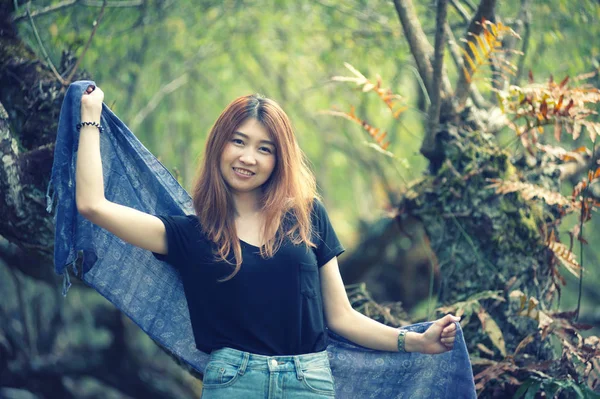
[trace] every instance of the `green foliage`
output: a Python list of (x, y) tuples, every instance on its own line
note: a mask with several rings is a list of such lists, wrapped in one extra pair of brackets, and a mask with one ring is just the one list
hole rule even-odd
[(537, 394), (545, 393), (545, 397), (552, 398), (558, 397), (562, 394), (560, 397), (569, 397), (581, 399), (596, 399), (600, 398), (600, 394), (595, 393), (591, 391), (585, 386), (581, 386), (572, 380), (571, 379), (561, 380), (551, 378), (549, 379), (543, 379), (536, 377), (531, 377), (522, 383), (522, 384), (513, 397), (515, 399), (535, 399)]
[[(519, 152), (491, 146), (494, 138), (480, 132), (474, 122), (470, 132), (443, 125), (444, 134), (454, 138), (446, 148), (447, 161), (436, 175), (415, 180), (426, 166), (418, 151), (423, 134), (425, 99), (411, 67), (412, 58), (390, 1), (379, 0), (350, 3), (322, 0), (315, 2), (272, 1), (178, 2), (147, 0), (140, 7), (108, 8), (81, 66), (106, 92), (106, 101), (170, 170), (177, 171), (185, 188), (190, 189), (208, 130), (226, 104), (239, 95), (258, 91), (278, 101), (291, 117), (301, 145), (311, 160), (336, 229), (346, 247), (351, 248), (361, 233), (355, 230), (360, 219), (378, 219), (382, 209), (404, 192), (406, 210), (417, 209), (432, 235), (446, 238), (431, 242), (432, 252), (453, 262), (439, 266), (452, 278), (463, 312), (479, 315), (464, 327), (479, 344), (498, 334), (495, 327), (480, 329), (495, 306), (502, 301), (495, 290), (526, 281), (533, 281), (557, 270), (539, 270), (538, 265), (545, 264), (547, 247), (539, 226), (555, 222), (560, 215), (544, 201), (534, 204), (516, 191), (499, 197), (492, 189), (480, 189), (491, 183), (487, 179), (522, 179), (548, 190), (557, 191), (552, 166), (547, 164), (546, 153), (535, 153), (535, 164), (549, 166), (545, 171), (529, 166)], [(532, 70), (534, 76), (575, 76), (599, 68), (600, 8), (595, 1), (552, 0), (532, 3), (529, 44), (519, 73), (512, 81), (522, 85), (524, 71)], [(61, 65), (62, 51), (70, 49), (78, 57), (82, 52), (100, 8), (79, 4), (34, 19), (54, 65)], [(345, 73), (343, 62), (350, 63), (367, 76), (383, 75), (393, 93), (414, 93), (405, 103), (409, 108), (396, 119), (374, 94), (354, 95), (355, 89), (332, 84), (329, 77)], [(364, 144), (365, 136), (360, 127), (318, 114), (334, 105), (346, 110), (353, 106), (361, 120), (373, 121), (388, 133), (386, 150), (397, 158), (392, 159)], [(531, 398), (543, 390), (576, 394), (586, 391), (569, 378), (536, 378), (524, 381), (520, 393)], [(405, 316), (378, 308), (360, 285), (354, 292), (357, 306), (392, 324)], [(536, 330), (533, 319), (511, 314), (500, 316), (493, 315), (494, 324), (511, 326), (500, 334), (513, 343), (515, 329), (524, 324)], [(415, 2), (425, 31), (431, 35), (435, 19), (428, 2)], [(520, 0), (498, 2), (497, 15), (507, 21), (515, 18)], [(92, 328), (85, 316), (81, 329), (60, 342), (61, 349), (80, 342)], [(33, 49), (39, 49), (28, 21), (18, 22), (20, 32)], [(573, 283), (563, 289), (563, 306), (573, 304)], [(450, 8), (449, 24), (464, 32), (460, 16)], [(60, 3), (56, 0), (31, 1), (31, 11)], [(563, 285), (558, 279), (553, 288), (537, 287), (541, 294), (552, 294)], [(444, 293), (449, 292), (448, 281), (442, 283), (440, 302), (448, 306)], [(451, 80), (463, 72), (447, 62)], [(594, 242), (600, 230), (597, 223), (587, 239)], [(598, 285), (598, 273), (590, 273), (589, 287)], [(485, 82), (475, 81), (484, 95), (491, 89)], [(398, 170), (397, 159), (407, 160), (411, 167)], [(492, 358), (503, 351), (492, 341)], [(106, 345), (107, 337), (98, 333), (98, 346)], [(511, 342), (504, 350), (513, 354), (517, 348)], [(533, 107), (541, 112), (542, 100)], [(486, 356), (481, 347), (473, 352)], [(17, 13), (24, 13), (25, 5), (21, 4)], [(598, 75), (590, 81), (598, 85)]]

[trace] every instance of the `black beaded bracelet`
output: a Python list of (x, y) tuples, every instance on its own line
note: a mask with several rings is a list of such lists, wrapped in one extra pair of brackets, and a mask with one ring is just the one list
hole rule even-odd
[(96, 122), (86, 122), (77, 123), (76, 128), (79, 132), (80, 130), (83, 126), (93, 126), (97, 127), (100, 133), (102, 133), (104, 132), (104, 128), (100, 123)]

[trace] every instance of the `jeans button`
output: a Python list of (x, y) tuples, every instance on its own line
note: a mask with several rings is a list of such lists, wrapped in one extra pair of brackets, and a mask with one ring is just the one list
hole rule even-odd
[(278, 363), (277, 362), (275, 359), (271, 359), (271, 365), (272, 367), (276, 367)]

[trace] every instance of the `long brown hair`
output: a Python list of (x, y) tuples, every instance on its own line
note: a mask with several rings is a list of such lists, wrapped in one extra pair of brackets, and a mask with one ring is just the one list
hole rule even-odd
[(260, 249), (261, 256), (265, 258), (272, 257), (279, 248), (286, 236), (296, 245), (304, 243), (309, 247), (316, 247), (311, 239), (312, 233), (311, 213), (314, 200), (317, 196), (315, 178), (309, 167), (305, 156), (297, 142), (289, 118), (275, 101), (257, 95), (248, 95), (236, 99), (226, 107), (211, 129), (206, 144), (203, 161), (192, 195), (195, 211), (204, 232), (217, 247), (215, 255), (218, 260), (228, 262), (228, 255), (232, 249), (235, 259), (235, 268), (231, 274), (219, 281), (226, 281), (232, 278), (240, 269), (242, 262), (241, 246), (236, 232), (235, 221), (236, 212), (231, 192), (220, 172), (220, 158), (226, 145), (237, 128), (249, 118), (255, 119), (264, 126), (275, 144), (276, 164), (270, 177), (263, 185), (263, 192), (261, 200), (261, 211), (265, 217), (262, 237), (272, 235)]

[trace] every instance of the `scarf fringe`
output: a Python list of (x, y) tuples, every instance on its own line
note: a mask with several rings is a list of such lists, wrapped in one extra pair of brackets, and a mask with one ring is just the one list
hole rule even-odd
[[(56, 195), (56, 191), (52, 190), (53, 188), (53, 179), (51, 178), (48, 184), (46, 195), (46, 205), (47, 205), (46, 209), (47, 213), (51, 213), (54, 201)], [(50, 194), (51, 189), (53, 194)]]
[(69, 290), (72, 285), (69, 274), (69, 265), (71, 268), (73, 273), (75, 277), (76, 275), (77, 277), (78, 273), (76, 262), (78, 257), (66, 267), (64, 272), (63, 275), (63, 286), (62, 293), (63, 297), (66, 297)]
[(62, 293), (63, 297), (66, 297), (68, 291), (71, 286), (72, 285), (70, 281), (69, 272), (68, 267), (63, 274), (63, 286)]

